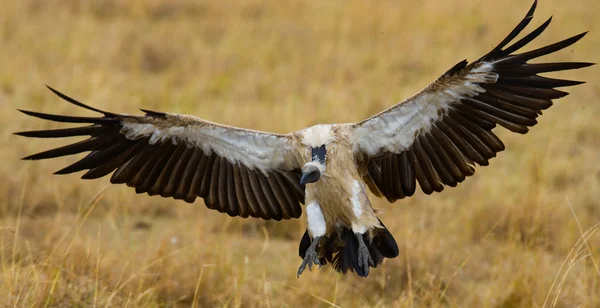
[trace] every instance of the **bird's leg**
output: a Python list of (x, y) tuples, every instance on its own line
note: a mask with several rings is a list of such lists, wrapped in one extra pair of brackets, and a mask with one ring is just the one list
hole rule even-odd
[(355, 233), (356, 237), (357, 237), (359, 246), (358, 251), (358, 264), (359, 266), (364, 268), (366, 275), (368, 275), (370, 266), (374, 265), (374, 263), (370, 255), (368, 248), (363, 239), (363, 234), (357, 233)]
[(308, 249), (306, 250), (305, 255), (297, 273), (297, 277), (298, 277), (302, 274), (308, 264), (309, 270), (313, 271), (312, 270), (312, 264), (319, 265), (320, 267), (320, 263), (318, 255), (316, 251), (316, 248), (321, 238), (322, 237), (315, 237), (312, 242)]

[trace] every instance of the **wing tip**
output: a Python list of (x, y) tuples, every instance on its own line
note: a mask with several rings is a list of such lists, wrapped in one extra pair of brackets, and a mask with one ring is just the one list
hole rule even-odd
[(90, 106), (80, 102), (77, 100), (66, 95), (55, 89), (47, 84), (45, 84), (46, 87), (56, 95), (62, 99), (79, 107), (103, 114), (106, 116), (115, 116), (115, 114), (113, 113), (104, 111)]
[(576, 41), (574, 42), (576, 42), (587, 35), (589, 32), (589, 30), (587, 30), (572, 37), (570, 38)]
[(525, 18), (533, 18), (535, 10), (536, 10), (537, 5), (538, 1), (536, 0), (534, 0), (532, 5), (527, 13)]
[(28, 161), (40, 160), (43, 159), (39, 157), (39, 153), (35, 154), (34, 154), (21, 158), (21, 160)]
[(542, 29), (541, 31), (543, 32), (551, 23), (553, 19), (553, 15), (551, 15), (546, 21), (539, 26), (540, 29)]
[(533, 18), (534, 13), (537, 6), (537, 0), (534, 0), (533, 4), (528, 11), (525, 16), (506, 37), (488, 53), (476, 61), (474, 62), (484, 61), (494, 57), (501, 53), (503, 48), (519, 35), (522, 31), (526, 28)]
[(18, 109), (16, 110), (24, 114), (31, 116), (33, 116), (32, 113), (36, 113), (35, 112), (22, 109)]
[(62, 175), (71, 173), (72, 172), (68, 172), (63, 169), (67, 169), (65, 168), (54, 172), (53, 171), (53, 175)]

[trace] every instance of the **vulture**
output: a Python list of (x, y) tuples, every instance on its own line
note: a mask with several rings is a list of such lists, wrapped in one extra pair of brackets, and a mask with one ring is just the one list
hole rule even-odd
[(143, 115), (120, 114), (101, 110), (84, 104), (49, 87), (60, 98), (74, 105), (99, 114), (93, 117), (59, 115), (20, 110), (24, 114), (41, 119), (83, 125), (59, 129), (17, 132), (21, 136), (39, 138), (90, 137), (84, 140), (25, 157), (25, 161), (47, 159), (88, 152), (86, 156), (55, 173), (68, 174), (86, 170), (81, 179), (96, 179), (112, 174), (109, 182), (133, 187), (138, 194), (158, 195), (191, 203), (201, 197), (208, 208), (233, 216), (280, 220), (300, 217), (305, 206), (307, 229), (299, 244), (300, 265), (297, 271), (298, 278), (307, 267), (330, 265), (342, 273), (353, 272), (364, 278), (385, 259), (398, 256), (399, 250), (394, 238), (379, 219), (368, 198), (368, 191), (391, 202), (412, 196), (418, 188), (426, 194), (443, 191), (446, 186), (454, 187), (475, 173), (475, 165), (486, 166), (505, 146), (493, 129), (498, 125), (512, 132), (524, 134), (537, 123), (536, 119), (558, 99), (569, 94), (556, 88), (578, 85), (584, 82), (546, 77), (539, 74), (583, 68), (595, 64), (584, 62), (530, 62), (568, 47), (584, 37), (585, 32), (553, 44), (524, 52), (520, 50), (538, 37), (550, 24), (551, 18), (520, 39), (515, 39), (531, 21), (537, 4), (535, 0), (523, 20), (492, 50), (474, 62), (461, 61), (415, 95), (359, 123), (321, 124), (286, 134), (272, 133), (223, 125), (188, 115), (145, 110)]

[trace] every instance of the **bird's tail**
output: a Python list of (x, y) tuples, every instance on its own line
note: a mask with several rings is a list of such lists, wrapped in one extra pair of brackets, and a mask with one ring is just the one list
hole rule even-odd
[[(356, 236), (350, 228), (345, 228), (341, 234), (337, 233), (333, 236), (322, 240), (321, 244), (317, 246), (317, 251), (321, 265), (329, 263), (339, 272), (345, 274), (349, 270), (357, 273), (360, 277), (365, 277), (369, 274), (363, 268), (358, 265), (358, 252), (359, 244)], [(380, 221), (383, 228), (378, 228), (374, 230), (374, 236), (370, 241), (367, 234), (363, 234), (363, 240), (367, 244), (370, 255), (373, 261), (372, 267), (374, 268), (381, 264), (385, 258), (394, 258), (398, 256), (399, 250), (396, 242), (391, 234)], [(311, 243), (311, 239), (307, 230), (304, 234), (299, 246), (299, 256), (304, 259), (305, 254)]]

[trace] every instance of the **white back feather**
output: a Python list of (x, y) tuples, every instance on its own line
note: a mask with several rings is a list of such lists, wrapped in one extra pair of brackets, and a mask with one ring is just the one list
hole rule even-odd
[(305, 145), (311, 147), (318, 147), (323, 145), (327, 145), (336, 139), (332, 130), (333, 124), (320, 124), (304, 129), (302, 133), (302, 138), (301, 142)]

